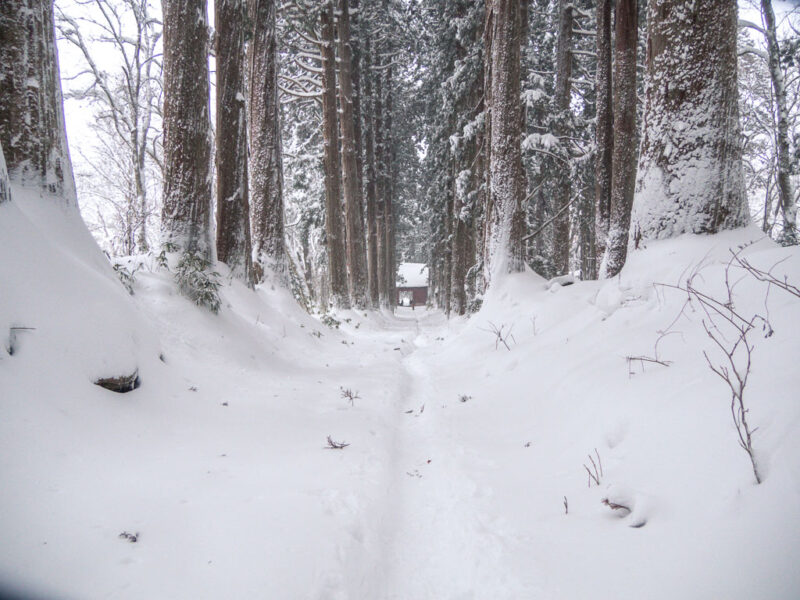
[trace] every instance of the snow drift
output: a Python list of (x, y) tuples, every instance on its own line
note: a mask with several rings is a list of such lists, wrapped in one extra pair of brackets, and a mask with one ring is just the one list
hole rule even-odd
[[(546, 598), (793, 598), (800, 589), (800, 406), (797, 401), (799, 299), (733, 269), (733, 304), (744, 313), (766, 313), (775, 333), (752, 332), (754, 347), (746, 397), (756, 456), (765, 481), (757, 486), (731, 420), (729, 391), (702, 357), (719, 360), (702, 325), (705, 314), (680, 291), (653, 283), (677, 284), (696, 271), (703, 290), (726, 301), (725, 269), (731, 249), (756, 240), (743, 251), (751, 263), (800, 283), (800, 255), (796, 248), (778, 248), (753, 229), (655, 242), (632, 254), (620, 277), (602, 282), (547, 282), (531, 273), (509, 276), (488, 293), (480, 314), (448, 321), (436, 311), (398, 309), (397, 315), (345, 311), (327, 326), (302, 312), (284, 289), (245, 289), (219, 264), (224, 282), (219, 316), (197, 307), (178, 293), (171, 275), (145, 255), (124, 262), (135, 275), (133, 297), (127, 293), (75, 214), (15, 189), (14, 200), (0, 205), (0, 325), (3, 337), (18, 326), (13, 355), (0, 348), (0, 583), (53, 598), (312, 598), (339, 599)], [(99, 376), (129, 372), (138, 367), (143, 385), (129, 394), (115, 394), (91, 384)], [(326, 437), (350, 446), (330, 449)]]

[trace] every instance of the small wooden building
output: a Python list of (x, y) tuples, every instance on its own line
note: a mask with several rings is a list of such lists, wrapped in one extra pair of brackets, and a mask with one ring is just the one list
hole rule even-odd
[(403, 263), (399, 265), (396, 286), (397, 295), (396, 300), (397, 305), (404, 306), (426, 306), (428, 297), (428, 267), (423, 263)]

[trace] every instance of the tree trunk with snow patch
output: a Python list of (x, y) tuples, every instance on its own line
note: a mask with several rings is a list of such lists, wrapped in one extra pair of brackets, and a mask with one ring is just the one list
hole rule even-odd
[(595, 261), (586, 278), (596, 279), (605, 253), (610, 220), (611, 208), (612, 159), (614, 134), (612, 82), (612, 0), (599, 0), (597, 8), (597, 34), (596, 39), (597, 65), (595, 86), (596, 90), (596, 119), (595, 142), (596, 147), (595, 170)]
[(521, 159), (520, 47), (522, 27), (520, 3), (510, 0), (492, 0), (487, 9), (487, 27), (485, 46), (488, 57), (489, 71), (486, 76), (490, 92), (487, 108), (489, 112), (489, 162), (490, 198), (486, 216), (485, 263), (487, 281), (500, 269), (515, 272), (524, 270), (522, 235), (524, 226), (524, 214), (521, 209), (523, 190), (523, 175)]
[(762, 13), (766, 27), (765, 36), (767, 40), (768, 64), (772, 85), (777, 116), (777, 130), (776, 134), (777, 156), (777, 178), (780, 204), (783, 216), (783, 228), (781, 236), (782, 243), (789, 245), (798, 244), (797, 229), (797, 208), (795, 203), (791, 176), (789, 134), (789, 116), (787, 106), (786, 89), (783, 74), (780, 63), (780, 50), (777, 39), (775, 17), (771, 0), (761, 0)]
[(214, 262), (215, 256), (211, 227), (212, 201), (210, 162), (211, 148), (210, 141), (207, 0), (169, 0), (164, 3), (164, 145), (165, 176), (161, 231), (162, 243), (172, 243), (182, 251), (196, 253), (206, 261)]
[[(557, 125), (555, 133), (560, 137), (568, 134), (568, 122), (571, 116), (572, 72), (572, 44), (574, 20), (572, 0), (559, 0), (558, 36), (556, 51), (556, 77), (554, 99), (554, 105), (557, 112), (556, 121)], [(569, 204), (572, 192), (571, 178), (572, 176), (570, 164), (561, 163), (558, 176), (553, 209), (557, 215), (554, 220), (553, 229), (553, 260), (556, 275), (569, 273), (570, 243), (570, 215)]]
[(638, 0), (616, 0), (615, 26), (616, 30), (613, 93), (613, 145), (610, 215), (606, 252), (600, 267), (600, 278), (613, 277), (621, 270), (627, 257), (630, 223), (636, 176), (637, 146), (636, 113), (637, 105), (636, 82), (636, 63), (638, 36)]
[(217, 197), (217, 250), (219, 260), (227, 264), (234, 275), (249, 286), (253, 285), (248, 187), (247, 157), (247, 124), (244, 91), (244, 67), (245, 9), (244, 0), (215, 0), (215, 9), (217, 82), (216, 87), (216, 157)]
[(279, 105), (278, 98), (278, 63), (276, 29), (276, 8), (274, 0), (249, 0), (248, 11), (252, 29), (252, 35), (247, 52), (250, 159), (250, 208), (252, 220), (252, 250), (256, 281), (264, 281), (271, 272), (281, 282), (287, 279), (287, 259), (284, 238), (283, 178), (282, 173)]
[(10, 180), (21, 186), (37, 188), (60, 199), (67, 205), (77, 209), (77, 202), (73, 173), (66, 136), (60, 75), (55, 37), (53, 0), (1, 0), (0, 5), (0, 144), (3, 148)]
[(737, 4), (729, 0), (707, 0), (691, 3), (681, 0), (651, 0), (648, 5), (648, 32), (645, 112), (632, 222), (634, 239), (656, 239), (674, 237), (684, 233), (712, 233), (745, 225), (749, 219), (743, 181), (737, 83)]
[(350, 22), (348, 0), (339, 0), (338, 29), (339, 47), (339, 91), (340, 123), (342, 146), (341, 158), (345, 212), (346, 242), (346, 253), (348, 269), (348, 280), (351, 302), (355, 308), (364, 309), (368, 304), (366, 257), (362, 210), (363, 200), (356, 149), (355, 116), (353, 103), (354, 93), (352, 74), (352, 53), (350, 43)]
[(320, 15), (321, 33), (322, 42), (320, 48), (323, 66), (322, 81), (323, 90), (322, 97), (325, 184), (326, 194), (326, 231), (332, 299), (335, 305), (342, 308), (350, 308), (350, 301), (348, 287), (344, 232), (344, 223), (342, 218), (339, 139), (337, 109), (337, 96), (335, 54), (335, 38), (333, 22), (333, 2), (327, 2)]

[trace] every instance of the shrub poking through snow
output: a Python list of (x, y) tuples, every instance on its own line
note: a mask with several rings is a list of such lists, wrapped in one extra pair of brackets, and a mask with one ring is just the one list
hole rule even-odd
[[(709, 369), (725, 383), (730, 392), (730, 412), (738, 437), (738, 444), (748, 455), (756, 482), (760, 484), (762, 480), (755, 455), (752, 438), (757, 429), (748, 422), (749, 409), (746, 405), (744, 394), (751, 371), (754, 346), (749, 336), (759, 329), (765, 338), (771, 337), (774, 331), (770, 323), (767, 304), (771, 287), (774, 286), (800, 298), (800, 289), (790, 284), (786, 278), (781, 279), (771, 273), (777, 265), (766, 271), (755, 267), (741, 256), (746, 245), (731, 251), (731, 258), (725, 267), (725, 297), (720, 299), (699, 288), (698, 281), (702, 281), (702, 263), (692, 271), (683, 283), (672, 285), (660, 284), (664, 287), (676, 289), (686, 294), (686, 300), (679, 316), (689, 307), (699, 308), (702, 315), (701, 325), (716, 351), (713, 356), (704, 349), (703, 354)], [(734, 301), (734, 287), (742, 280), (732, 281), (731, 268), (741, 269), (757, 280), (767, 284), (764, 302), (767, 317), (757, 314), (747, 315), (738, 310)]]
[(341, 398), (348, 400), (351, 406), (354, 406), (354, 401), (361, 398), (359, 395), (358, 391), (354, 391), (349, 388), (345, 389), (340, 387), (341, 394)]
[(198, 305), (207, 308), (214, 313), (218, 313), (221, 306), (219, 291), (220, 285), (218, 272), (209, 270), (210, 263), (195, 252), (186, 250), (182, 255), (175, 272), (175, 278), (182, 293)]
[(323, 314), (320, 320), (323, 324), (332, 329), (338, 329), (341, 323), (340, 321), (336, 319), (332, 316), (328, 314)]
[(180, 248), (175, 244), (171, 242), (165, 242), (162, 247), (161, 252), (155, 256), (155, 260), (157, 267), (162, 269), (169, 270), (169, 258), (167, 254), (177, 252)]
[(510, 351), (509, 341), (516, 343), (516, 341), (512, 333), (513, 325), (509, 326), (502, 324), (499, 327), (492, 322), (488, 322), (489, 328), (483, 330), (493, 334), (495, 338), (495, 349), (497, 350), (501, 342), (505, 347), (506, 349)]
[(133, 286), (135, 282), (135, 275), (138, 269), (139, 268), (134, 268), (132, 271), (122, 264), (120, 263), (114, 263), (112, 266), (118, 278), (130, 295), (134, 295), (134, 291)]

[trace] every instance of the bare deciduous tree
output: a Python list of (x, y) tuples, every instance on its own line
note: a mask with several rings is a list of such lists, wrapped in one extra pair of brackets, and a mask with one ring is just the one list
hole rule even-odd
[[(82, 61), (81, 70), (71, 76), (77, 86), (71, 90), (70, 96), (88, 101), (96, 108), (94, 128), (98, 135), (93, 157), (85, 157), (96, 179), (100, 172), (114, 182), (110, 185), (89, 185), (89, 194), (101, 199), (106, 208), (117, 215), (118, 223), (113, 226), (113, 247), (123, 255), (149, 250), (148, 220), (154, 212), (150, 174), (154, 172), (152, 162), (161, 162), (160, 128), (161, 63), (160, 46), (162, 33), (161, 24), (149, 0), (76, 0), (72, 3), (57, 7), (56, 21), (61, 37), (79, 51)], [(102, 66), (108, 62), (108, 55), (114, 55), (120, 67), (111, 71)]]

